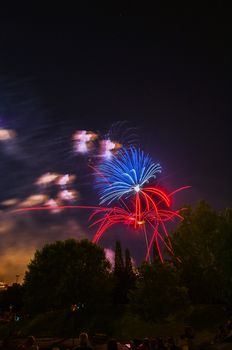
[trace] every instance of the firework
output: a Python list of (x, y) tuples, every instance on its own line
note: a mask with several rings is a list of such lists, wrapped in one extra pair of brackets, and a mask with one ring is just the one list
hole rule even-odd
[[(49, 210), (50, 212), (56, 214), (54, 213), (59, 213), (62, 209), (62, 208), (58, 203), (58, 201), (52, 198), (51, 198), (46, 202), (45, 203), (45, 208)], [(25, 208), (25, 211), (28, 211), (29, 208)]]
[(85, 154), (86, 153), (91, 149), (93, 145), (93, 141), (95, 141), (98, 137), (99, 136), (95, 133), (94, 133), (90, 131), (83, 130), (79, 131), (76, 131), (74, 135), (73, 134), (74, 146), (74, 152), (79, 153)]
[(111, 139), (106, 139), (108, 140), (103, 140), (100, 142), (101, 146), (101, 157), (105, 158), (106, 159), (111, 159), (115, 152), (119, 150), (122, 146), (121, 144), (110, 140)]
[(100, 163), (95, 169), (97, 187), (100, 192), (100, 204), (106, 203), (111, 204), (112, 202), (129, 195), (138, 193), (153, 177), (154, 180), (161, 171), (161, 167), (159, 163), (154, 163), (151, 157), (145, 154), (142, 150), (131, 147), (128, 150), (124, 148), (118, 152), (118, 156), (112, 156), (112, 159)]
[(75, 181), (76, 177), (77, 176), (73, 175), (65, 174), (66, 175), (61, 175), (56, 182), (56, 184), (62, 187), (63, 188), (64, 188), (69, 184), (73, 183)]
[(124, 147), (128, 148), (132, 146), (134, 146), (138, 144), (138, 138), (137, 129), (133, 127), (131, 127), (129, 123), (125, 121), (120, 121), (113, 123), (110, 129), (104, 137), (104, 140), (110, 140), (115, 143)]
[(164, 259), (162, 249), (164, 247), (168, 253), (174, 256), (174, 252), (172, 246), (165, 224), (169, 221), (171, 221), (177, 218), (182, 219), (182, 217), (179, 210), (175, 211), (164, 209), (159, 209), (157, 213), (153, 210), (147, 211), (141, 211), (139, 217), (135, 211), (131, 211), (128, 207), (124, 208), (120, 207), (102, 207), (88, 206), (58, 205), (56, 201), (51, 199), (45, 203), (45, 206), (39, 207), (31, 207), (13, 210), (16, 212), (41, 211), (49, 211), (53, 213), (57, 213), (64, 209), (87, 209), (94, 210), (89, 219), (90, 221), (94, 220), (90, 225), (90, 227), (98, 226), (92, 241), (97, 244), (107, 230), (116, 225), (121, 224), (131, 227), (140, 232), (144, 235), (146, 244), (146, 252), (145, 259), (150, 261), (150, 256), (151, 250), (154, 244), (155, 243), (160, 259), (163, 263)]
[(46, 173), (44, 174), (37, 179), (36, 184), (42, 186), (40, 185), (45, 186), (46, 186), (51, 184), (55, 182), (60, 176), (60, 174), (54, 173)]
[[(145, 239), (147, 249), (146, 256), (146, 260), (150, 260), (150, 253), (154, 243), (155, 243), (160, 259), (163, 263), (164, 260), (162, 252), (162, 246), (164, 246), (167, 251), (174, 256), (174, 253), (167, 229), (165, 225), (168, 221), (172, 221), (177, 218), (182, 219), (182, 217), (179, 210), (174, 211), (169, 208), (171, 202), (166, 200), (167, 197), (168, 199), (176, 193), (188, 187), (187, 186), (178, 189), (170, 194), (163, 194), (166, 197), (161, 199), (148, 209), (146, 205), (144, 211), (141, 206), (138, 213), (138, 209), (135, 204), (135, 209), (131, 209), (124, 201), (122, 206), (109, 208), (97, 208), (90, 217), (90, 220), (96, 219), (89, 227), (99, 226), (98, 227), (93, 239), (93, 243), (98, 243), (102, 236), (108, 229), (117, 224), (121, 224), (131, 226), (135, 229), (143, 232)], [(130, 203), (130, 207), (133, 207), (133, 203)]]
[(12, 198), (10, 199), (4, 200), (4, 201), (0, 203), (3, 207), (4, 206), (8, 207), (16, 205), (19, 201), (19, 199), (17, 198)]
[(146, 246), (146, 252), (145, 259), (150, 261), (150, 255), (152, 248), (155, 244), (157, 250), (161, 261), (164, 262), (163, 251), (163, 247), (170, 254), (174, 256), (174, 253), (171, 241), (165, 224), (176, 219), (183, 219), (179, 210), (173, 211), (170, 207), (170, 197), (188, 187), (188, 186), (178, 188), (178, 189), (168, 194), (155, 187), (154, 191), (156, 192), (160, 191), (163, 195), (157, 195), (157, 199), (155, 196), (151, 200), (155, 203), (151, 206), (148, 206), (142, 202), (140, 208), (138, 209), (132, 200), (125, 202), (123, 200), (121, 206), (107, 207), (63, 205), (59, 205), (55, 200), (51, 199), (45, 203), (45, 206), (39, 207), (32, 207), (17, 209), (16, 212), (48, 210), (53, 213), (57, 213), (64, 209), (87, 209), (94, 210), (90, 216), (88, 221), (92, 222), (89, 227), (98, 227), (92, 241), (97, 244), (104, 234), (113, 226), (120, 224), (132, 227), (134, 229), (144, 235)]
[(48, 196), (43, 194), (35, 194), (28, 197), (19, 204), (20, 207), (26, 207), (33, 206), (44, 203), (48, 200)]
[(58, 194), (58, 198), (63, 201), (69, 202), (70, 201), (72, 202), (73, 201), (78, 197), (78, 193), (74, 190), (68, 190), (67, 189), (60, 191)]
[[(173, 250), (166, 226), (167, 223), (176, 219), (183, 219), (179, 210), (174, 211), (171, 207), (171, 197), (178, 192), (190, 186), (182, 187), (170, 193), (168, 193), (158, 185), (157, 177), (161, 172), (161, 167), (159, 163), (153, 161), (151, 157), (140, 149), (131, 145), (127, 146), (120, 142), (109, 133), (105, 139), (100, 142), (102, 159), (97, 165), (93, 167), (96, 180), (96, 186), (99, 191), (100, 197), (100, 206), (70, 205), (63, 205), (68, 204), (78, 197), (79, 193), (69, 187), (75, 180), (75, 175), (51, 173), (47, 173), (41, 176), (36, 182), (37, 185), (49, 186), (54, 184), (60, 187), (56, 198), (51, 198), (41, 197), (44, 195), (31, 196), (20, 205), (16, 212), (47, 210), (53, 213), (57, 213), (64, 209), (83, 209), (94, 210), (90, 217), (90, 227), (95, 227), (96, 231), (92, 241), (97, 244), (104, 234), (112, 227), (119, 224), (129, 226), (136, 230), (144, 235), (146, 244), (146, 260), (150, 260), (150, 253), (153, 246), (155, 245), (161, 261), (164, 261), (163, 254), (164, 249), (174, 256)], [(83, 130), (76, 132), (73, 136), (75, 151), (79, 153), (86, 153), (92, 148), (98, 135), (88, 131)]]
[(15, 138), (16, 134), (17, 133), (13, 130), (9, 129), (0, 128), (0, 141), (7, 141), (12, 139)]
[(112, 158), (113, 155), (117, 155), (118, 151), (123, 147), (128, 148), (137, 144), (137, 135), (135, 131), (135, 128), (129, 127), (129, 123), (120, 121), (119, 122), (113, 123), (111, 127), (108, 132), (104, 135), (102, 140), (100, 142), (100, 157), (107, 160)]

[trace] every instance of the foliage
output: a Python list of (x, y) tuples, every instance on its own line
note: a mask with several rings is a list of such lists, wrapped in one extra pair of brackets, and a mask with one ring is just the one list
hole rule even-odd
[(30, 312), (35, 312), (47, 311), (65, 308), (75, 304), (81, 308), (90, 309), (94, 309), (103, 303), (107, 303), (110, 291), (109, 264), (105, 257), (104, 250), (87, 240), (78, 241), (70, 239), (65, 241), (58, 241), (54, 243), (45, 245), (41, 250), (37, 250), (33, 259), (28, 266), (25, 276), (24, 285), (26, 306)]
[(121, 246), (120, 241), (116, 241), (115, 252), (115, 258), (114, 271), (114, 275), (117, 276), (121, 276), (123, 275), (124, 267), (124, 261), (123, 259)]
[(131, 258), (130, 253), (128, 249), (126, 249), (125, 254), (125, 264), (122, 253), (121, 245), (119, 241), (116, 241), (115, 254), (115, 263), (113, 272), (114, 282), (114, 302), (117, 304), (124, 304), (128, 303), (128, 296), (129, 292), (133, 289), (135, 285), (135, 281), (136, 277), (134, 273)]
[[(196, 323), (203, 329), (208, 321), (201, 316), (201, 309), (195, 308), (196, 304), (232, 304), (232, 210), (228, 209), (221, 213), (217, 213), (206, 202), (200, 202), (195, 208), (187, 207), (182, 213), (184, 219), (172, 235), (172, 239), (175, 253), (181, 259), (171, 258), (163, 264), (159, 260), (155, 254), (151, 264), (143, 263), (135, 274), (129, 250), (123, 254), (120, 242), (116, 242), (115, 255), (115, 264), (112, 272), (102, 249), (86, 240), (80, 241), (73, 240), (59, 241), (45, 246), (37, 251), (27, 270), (23, 287), (13, 285), (5, 292), (0, 294), (0, 306), (9, 309), (9, 305), (14, 305), (16, 312), (22, 305), (22, 293), (24, 293), (26, 310), (30, 313), (41, 313), (51, 318), (62, 310), (66, 310), (58, 323), (64, 324), (62, 334), (71, 334), (74, 330), (82, 330), (83, 327), (90, 332), (104, 332), (110, 335), (117, 327), (124, 318), (126, 309), (135, 327), (141, 323), (156, 322), (166, 320), (168, 316), (184, 311), (189, 301), (188, 294), (194, 305), (192, 314), (185, 320), (189, 323)], [(42, 329), (39, 325), (44, 316), (38, 316), (35, 326)], [(217, 313), (211, 323), (215, 325), (220, 317)], [(70, 308), (73, 304), (77, 305), (77, 310), (73, 313)]]
[(125, 255), (125, 273), (124, 271), (125, 277), (125, 286), (127, 297), (127, 302), (128, 300), (128, 296), (129, 292), (135, 288), (136, 278), (136, 276), (133, 268), (132, 261), (130, 253), (131, 252), (127, 249), (126, 248)]
[(187, 304), (187, 291), (180, 283), (178, 272), (169, 262), (162, 264), (158, 259), (151, 264), (143, 263), (139, 269), (139, 276), (136, 285), (136, 289), (130, 293), (130, 310), (141, 318), (141, 319), (155, 321), (166, 317), (172, 313), (174, 313), (181, 309), (184, 309)]
[(204, 304), (206, 305), (195, 305), (190, 308), (190, 312), (186, 315), (185, 320), (186, 324), (190, 325), (194, 328), (193, 329), (197, 331), (205, 329), (213, 329), (214, 327), (215, 331), (219, 326), (219, 325), (224, 324), (228, 320), (228, 316), (226, 313), (224, 308), (220, 305), (210, 305)]
[(125, 296), (124, 281), (124, 261), (123, 259), (121, 245), (119, 241), (116, 241), (115, 252), (115, 259), (113, 273), (114, 288), (113, 289), (113, 300), (115, 304), (124, 304), (125, 302), (126, 294)]
[(174, 249), (182, 261), (179, 267), (181, 274), (182, 281), (188, 289), (191, 300), (195, 303), (222, 303), (230, 300), (232, 288), (232, 275), (231, 271), (232, 257), (232, 217), (231, 210), (227, 210), (223, 213), (218, 213), (211, 208), (206, 202), (203, 201), (198, 203), (195, 209), (188, 207), (183, 213), (184, 219), (176, 230), (173, 235)]

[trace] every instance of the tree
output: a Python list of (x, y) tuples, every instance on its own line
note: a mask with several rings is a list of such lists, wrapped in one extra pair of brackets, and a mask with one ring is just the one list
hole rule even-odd
[(114, 271), (114, 275), (120, 277), (124, 274), (124, 263), (123, 259), (121, 246), (120, 241), (116, 241), (115, 252), (115, 258)]
[(113, 272), (114, 284), (113, 298), (115, 303), (118, 304), (125, 304), (126, 302), (126, 298), (125, 283), (124, 285), (125, 279), (125, 270), (124, 261), (123, 259), (121, 245), (119, 241), (116, 241), (115, 252), (115, 260)]
[(39, 312), (69, 307), (74, 304), (88, 307), (107, 302), (109, 294), (109, 263), (102, 248), (93, 244), (87, 240), (77, 241), (73, 239), (69, 239), (64, 241), (58, 241), (54, 243), (45, 245), (41, 250), (37, 250), (33, 259), (28, 266), (24, 279), (25, 297), (26, 305), (30, 312)]
[(157, 259), (153, 264), (143, 263), (139, 269), (139, 277), (138, 277), (135, 290), (130, 293), (130, 308), (132, 312), (136, 314), (142, 319), (156, 321), (166, 317), (170, 314), (174, 313), (181, 309), (184, 309), (188, 302), (187, 291), (180, 283), (178, 271), (171, 263), (167, 262), (163, 264)]
[(221, 303), (225, 302), (231, 298), (232, 282), (231, 266), (232, 262), (232, 219), (231, 210), (227, 210), (223, 213), (218, 213), (211, 208), (206, 202), (202, 201), (197, 204), (196, 208), (188, 207), (183, 213), (184, 219), (175, 231), (173, 235), (173, 241), (175, 253), (180, 257), (181, 261), (179, 267), (181, 274), (181, 278), (184, 284), (188, 289), (192, 301), (196, 303)]
[(128, 249), (125, 250), (125, 264), (122, 253), (121, 245), (119, 241), (116, 241), (115, 252), (115, 263), (113, 272), (114, 282), (114, 302), (117, 304), (127, 304), (128, 302), (128, 295), (130, 290), (134, 288), (136, 276), (135, 275), (133, 269), (130, 253)]
[(232, 263), (232, 208), (227, 208), (220, 216), (220, 227), (219, 231), (223, 237), (223, 240), (219, 238), (218, 247), (218, 254), (217, 256), (219, 268), (221, 270), (223, 277), (224, 292), (223, 299), (226, 303), (232, 306), (232, 273), (231, 269)]
[(132, 261), (131, 257), (130, 252), (127, 248), (125, 251), (125, 269), (124, 274), (126, 295), (127, 303), (128, 301), (129, 292), (135, 288), (136, 276), (133, 269)]

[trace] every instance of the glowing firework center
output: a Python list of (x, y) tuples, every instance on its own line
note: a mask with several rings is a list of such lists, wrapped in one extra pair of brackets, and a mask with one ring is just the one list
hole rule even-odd
[(137, 194), (140, 190), (140, 186), (138, 183), (137, 185), (133, 187), (134, 190)]

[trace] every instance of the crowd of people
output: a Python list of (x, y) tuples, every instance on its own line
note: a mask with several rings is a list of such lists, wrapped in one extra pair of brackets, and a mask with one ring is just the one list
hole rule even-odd
[(213, 343), (231, 342), (232, 342), (232, 321), (230, 318), (227, 322), (219, 326), (219, 327), (215, 336)]
[[(177, 339), (176, 340), (173, 336), (165, 337), (166, 338), (159, 337), (153, 338), (150, 340), (147, 338), (144, 339), (142, 343), (138, 344), (140, 342), (139, 341), (135, 339), (135, 340), (131, 342), (130, 349), (133, 350), (194, 350), (195, 348), (193, 339), (194, 337), (192, 333), (190, 334), (187, 330)], [(115, 350), (113, 349), (106, 349), (109, 350)]]
[[(191, 332), (186, 328), (184, 334), (180, 336), (178, 340), (171, 336), (166, 338), (157, 337), (152, 339), (144, 338), (143, 341), (136, 339), (132, 340), (126, 344), (118, 342), (116, 339), (111, 339), (107, 342), (106, 349), (103, 344), (101, 348), (105, 350), (191, 350), (195, 349), (193, 342), (193, 336)], [(74, 346), (66, 349), (63, 345), (52, 346), (49, 350), (93, 350), (93, 348), (91, 347), (87, 333), (81, 333), (79, 336), (78, 346)], [(24, 343), (19, 344), (17, 347), (18, 350), (41, 350), (36, 339), (34, 336), (29, 336)], [(13, 348), (9, 347), (7, 343), (3, 345), (5, 350)]]
[[(14, 338), (10, 335), (3, 340), (0, 346), (0, 349), (9, 350), (40, 350), (44, 349), (49, 350), (114, 350), (192, 350), (196, 349), (194, 345), (194, 333), (192, 327), (185, 327), (183, 334), (176, 339), (172, 336), (166, 337), (153, 337), (152, 339), (144, 338), (143, 340), (135, 338), (127, 342), (120, 342), (113, 338), (106, 341), (107, 339), (105, 335), (99, 344), (97, 344), (97, 339), (93, 340), (95, 344), (92, 348), (90, 344), (88, 334), (83, 332), (79, 334), (79, 341), (72, 339), (68, 347), (69, 340), (64, 340), (58, 341), (49, 347), (39, 341), (33, 336), (28, 336), (26, 340)], [(228, 335), (231, 330), (232, 333), (232, 320), (226, 324), (224, 328), (219, 331), (218, 338), (221, 338), (223, 332), (223, 336)], [(105, 340), (104, 345), (102, 340)]]

